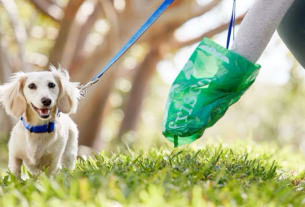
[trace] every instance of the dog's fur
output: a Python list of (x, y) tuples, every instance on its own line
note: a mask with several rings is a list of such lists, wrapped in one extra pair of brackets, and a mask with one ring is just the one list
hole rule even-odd
[[(70, 118), (67, 114), (76, 112), (79, 95), (78, 83), (69, 82), (70, 77), (66, 71), (61, 69), (57, 70), (54, 66), (50, 66), (50, 71), (25, 73), (21, 72), (17, 73), (12, 77), (10, 82), (0, 86), (0, 101), (8, 114), (19, 118), (22, 116), (31, 126), (48, 124), (50, 122), (55, 122), (55, 128), (53, 132), (49, 133), (32, 133), (26, 129), (21, 121), (18, 122), (11, 132), (11, 137), (9, 143), (9, 168), (11, 172), (17, 176), (20, 176), (22, 162), (29, 170), (34, 175), (43, 170), (46, 169), (49, 174), (57, 173), (61, 168), (61, 164), (70, 169), (74, 169), (77, 154), (78, 138), (78, 132), (76, 124)], [(42, 103), (42, 98), (47, 98), (52, 101), (51, 105), (46, 107)], [(42, 117), (40, 113), (44, 109), (49, 112), (48, 117)], [(35, 84), (37, 88), (33, 89), (28, 88), (30, 84)], [(56, 87), (52, 88), (47, 84), (54, 83)], [(60, 109), (60, 115), (57, 114), (57, 109)]]

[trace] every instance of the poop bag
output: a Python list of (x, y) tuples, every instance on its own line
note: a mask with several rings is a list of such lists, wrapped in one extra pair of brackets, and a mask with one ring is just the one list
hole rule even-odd
[(188, 61), (173, 83), (170, 90), (163, 118), (162, 129), (163, 135), (170, 141), (174, 143), (175, 147), (191, 143), (202, 136), (206, 128), (213, 126), (226, 112), (229, 107), (240, 99), (243, 94), (254, 82), (259, 72), (260, 65), (252, 63), (240, 55), (222, 47), (208, 38), (204, 38), (193, 53)]

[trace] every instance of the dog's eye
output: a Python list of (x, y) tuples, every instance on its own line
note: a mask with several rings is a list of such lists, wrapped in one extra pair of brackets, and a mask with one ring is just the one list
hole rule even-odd
[(31, 89), (36, 89), (38, 87), (33, 83), (31, 83), (28, 87)]
[(49, 83), (48, 86), (50, 88), (54, 88), (56, 85), (53, 83)]

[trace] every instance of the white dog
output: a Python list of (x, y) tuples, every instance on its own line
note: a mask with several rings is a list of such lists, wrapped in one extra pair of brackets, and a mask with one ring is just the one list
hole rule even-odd
[(70, 169), (74, 169), (77, 154), (78, 138), (78, 132), (76, 124), (70, 118), (67, 114), (76, 112), (79, 95), (78, 83), (69, 82), (69, 76), (67, 72), (63, 70), (57, 70), (54, 66), (50, 66), (50, 71), (25, 73), (21, 72), (15, 74), (12, 78), (10, 82), (0, 86), (0, 101), (8, 114), (17, 117), (21, 117), (21, 119), (13, 129), (9, 143), (9, 168), (11, 172), (17, 176), (20, 176), (22, 163), (24, 163), (31, 173), (35, 175), (40, 171), (46, 169), (48, 173), (53, 174), (58, 172), (61, 168), (61, 164)]

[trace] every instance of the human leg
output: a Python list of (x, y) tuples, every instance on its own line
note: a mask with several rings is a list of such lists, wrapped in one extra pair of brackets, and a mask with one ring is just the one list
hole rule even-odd
[[(265, 49), (275, 31), (279, 25), (285, 15), (287, 11), (291, 6), (294, 0), (257, 0), (253, 7), (249, 10), (240, 27), (238, 31), (234, 42), (231, 50), (241, 55), (250, 61), (254, 63), (257, 61)], [(302, 24), (305, 25), (305, 23)]]

